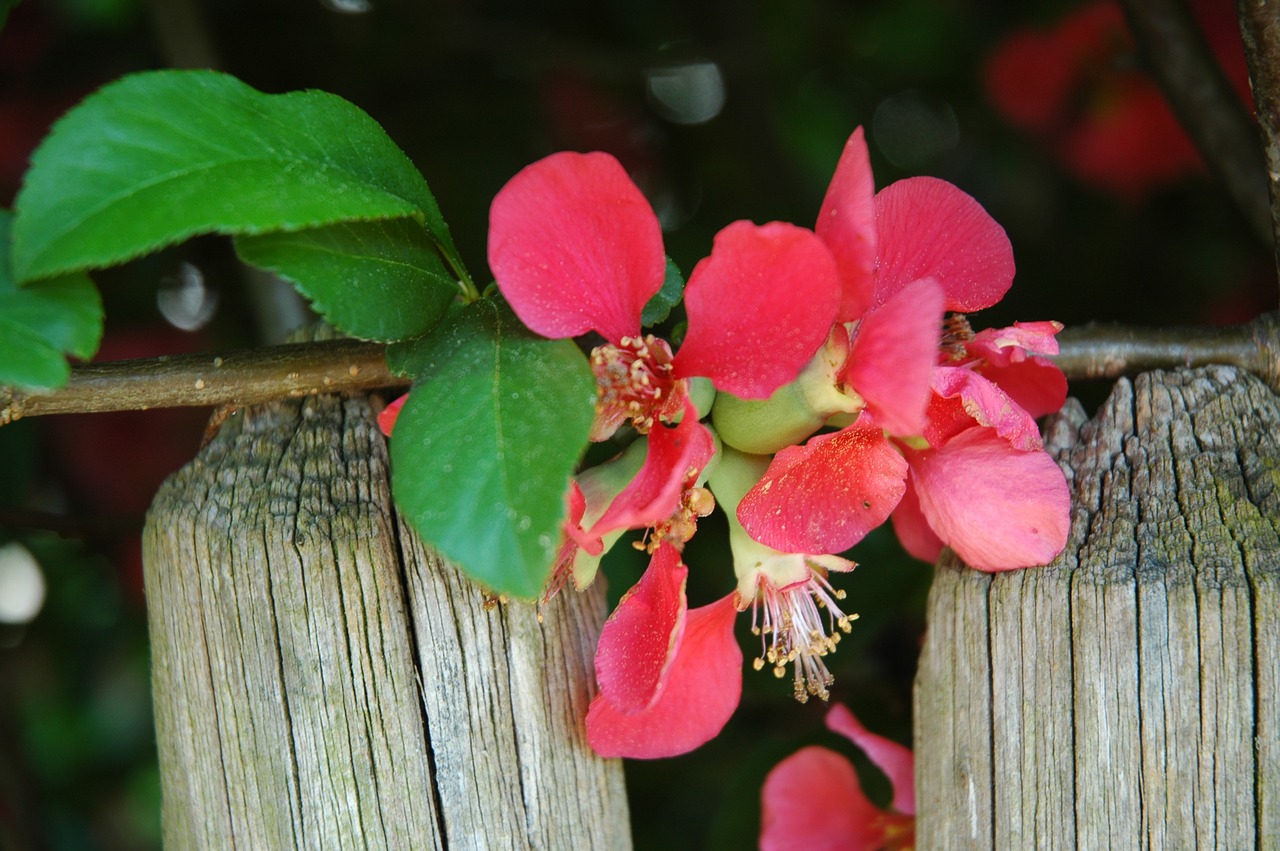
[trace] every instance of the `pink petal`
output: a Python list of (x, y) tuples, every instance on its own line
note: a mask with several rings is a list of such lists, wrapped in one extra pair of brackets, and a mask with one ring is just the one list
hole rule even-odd
[(892, 809), (900, 813), (915, 815), (914, 780), (914, 761), (911, 749), (897, 742), (869, 732), (845, 705), (837, 703), (832, 705), (826, 717), (826, 723), (829, 729), (847, 737), (861, 748), (875, 765), (889, 778), (893, 791)]
[(689, 331), (675, 358), (676, 377), (703, 376), (711, 378), (717, 389), (748, 399), (765, 399), (778, 387), (793, 380), (825, 341), (834, 322), (839, 298), (839, 281), (831, 254), (813, 232), (779, 221), (761, 226), (738, 220), (717, 233), (711, 255), (699, 262), (690, 276), (684, 294)]
[(841, 282), (841, 300), (836, 320), (843, 322), (861, 317), (871, 305), (874, 293), (877, 246), (873, 178), (863, 129), (859, 126), (847, 141), (822, 205), (815, 229), (834, 257)]
[(577, 480), (571, 479), (566, 498), (567, 508), (567, 515), (564, 527), (567, 538), (566, 544), (570, 543), (592, 555), (600, 555), (603, 551), (602, 536), (592, 534), (582, 528), (581, 524), (586, 512), (587, 502), (582, 489)]
[(911, 472), (922, 511), (935, 533), (969, 565), (982, 570), (995, 571), (1046, 564), (1063, 550), (1069, 529), (1070, 495), (1063, 473), (1047, 452), (1017, 450), (991, 428), (975, 427), (960, 433), (938, 449), (910, 455)]
[(592, 536), (602, 536), (613, 530), (628, 528), (642, 528), (652, 526), (672, 516), (678, 508), (686, 477), (690, 467), (701, 472), (715, 452), (714, 438), (709, 430), (698, 421), (696, 409), (686, 400), (684, 417), (676, 427), (655, 423), (648, 436), (648, 449), (643, 466), (631, 483), (616, 497), (590, 531)]
[[(996, 385), (982, 375), (970, 369), (953, 367), (939, 367), (934, 370), (933, 391), (944, 400), (957, 400), (964, 411), (977, 425), (992, 427), (1015, 448), (1030, 451), (1042, 448), (1042, 439), (1034, 418)], [(930, 405), (929, 414), (930, 422), (925, 434), (932, 446), (938, 446), (945, 442), (939, 432), (940, 420), (938, 416), (939, 406), (936, 402)], [(947, 439), (968, 425), (955, 422), (950, 427), (952, 433), (944, 435)]]
[(892, 515), (892, 521), (895, 533), (904, 549), (913, 557), (931, 564), (936, 563), (945, 543), (933, 532), (921, 510), (912, 479), (908, 475), (906, 488), (902, 498)]
[(400, 397), (389, 404), (379, 413), (376, 419), (380, 429), (385, 436), (389, 438), (392, 436), (393, 429), (400, 412), (409, 397), (409, 394), (405, 394)]
[(1059, 411), (1065, 401), (1068, 390), (1068, 383), (1061, 369), (1051, 361), (1040, 357), (1034, 357), (1003, 367), (984, 366), (980, 370), (981, 375), (995, 384), (1032, 418)]
[(858, 326), (852, 349), (841, 378), (863, 397), (881, 425), (891, 434), (914, 435), (923, 431), (926, 406), (930, 397), (930, 378), (937, 360), (940, 341), (944, 294), (940, 285), (928, 278), (910, 284), (879, 307), (868, 312)]
[(981, 330), (965, 345), (969, 355), (984, 359), (991, 365), (1004, 366), (1024, 360), (1031, 354), (1053, 355), (1059, 353), (1059, 345), (1055, 335), (1063, 328), (1062, 324), (1054, 321), (1016, 322), (1011, 327)]
[(617, 161), (607, 154), (562, 152), (535, 162), (514, 176), (495, 197), (490, 210), (489, 264), (501, 291), (517, 315), (533, 331), (549, 338), (573, 337), (593, 329), (612, 342), (640, 333), (640, 316), (647, 301), (660, 289), (665, 273), (665, 258), (659, 223), (650, 205)]
[(617, 712), (632, 714), (643, 711), (659, 697), (687, 627), (685, 589), (687, 570), (674, 546), (660, 545), (638, 583), (624, 594), (617, 607), (603, 626), (595, 658), (595, 668), (601, 692)]
[(852, 764), (845, 757), (824, 747), (808, 746), (785, 759), (772, 769), (766, 779), (762, 792), (762, 830), (759, 847), (763, 851), (873, 851), (882, 847), (885, 837), (880, 827), (881, 812), (866, 798)]
[(838, 433), (814, 436), (804, 446), (788, 447), (778, 452), (762, 479), (744, 496), (737, 509), (737, 518), (753, 539), (786, 553), (837, 554), (852, 546), (887, 519), (903, 495), (907, 464), (878, 427), (868, 426), (861, 419)]
[(876, 194), (876, 223), (879, 241), (879, 265), (875, 302), (881, 304), (912, 281), (932, 277), (944, 287), (947, 310), (969, 312), (996, 304), (1009, 288), (1015, 272), (1011, 245), (1005, 232), (974, 199), (948, 182), (929, 177), (914, 177), (898, 181)]
[(742, 683), (742, 653), (733, 632), (735, 616), (734, 594), (708, 605), (689, 610), (684, 634), (665, 684), (657, 700), (646, 711), (628, 715), (617, 710), (603, 690), (592, 702), (586, 720), (588, 741), (596, 752), (605, 757), (625, 757), (647, 759), (675, 756), (693, 750), (719, 733), (740, 702)]

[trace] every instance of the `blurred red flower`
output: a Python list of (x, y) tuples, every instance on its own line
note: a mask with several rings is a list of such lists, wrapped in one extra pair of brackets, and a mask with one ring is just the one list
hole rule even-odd
[[(983, 77), (989, 98), (1009, 122), (1043, 141), (1077, 179), (1132, 200), (1159, 186), (1168, 185), (1202, 168), (1200, 157), (1150, 76), (1142, 68), (1119, 6), (1111, 0), (1099, 0), (1080, 7), (1047, 30), (1021, 30), (1008, 36), (988, 58)], [(1242, 99), (1251, 104), (1247, 73), (1232, 4), (1201, 0), (1191, 3), (1207, 42)]]

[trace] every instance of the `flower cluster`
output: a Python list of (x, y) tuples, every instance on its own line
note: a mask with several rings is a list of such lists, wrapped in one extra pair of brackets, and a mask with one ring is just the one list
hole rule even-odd
[[(589, 338), (598, 394), (592, 440), (632, 441), (616, 458), (581, 471), (566, 487), (567, 518), (548, 593), (593, 581), (602, 556), (626, 530), (641, 530), (650, 565), (604, 625), (595, 660), (599, 690), (586, 719), (588, 740), (601, 755), (652, 758), (686, 753), (716, 735), (736, 708), (742, 687), (742, 654), (733, 633), (736, 616), (748, 610), (762, 646), (754, 667), (791, 677), (796, 699), (828, 698), (832, 677), (824, 661), (853, 622), (830, 576), (855, 566), (839, 555), (889, 518), (909, 552), (932, 561), (946, 545), (979, 570), (1001, 570), (1047, 563), (1066, 543), (1069, 495), (1061, 471), (1042, 449), (1034, 418), (1061, 406), (1067, 386), (1046, 356), (1056, 352), (1057, 323), (1040, 322), (975, 333), (963, 315), (998, 302), (1012, 282), (1014, 267), (1008, 237), (975, 200), (945, 181), (917, 176), (876, 192), (861, 128), (849, 139), (813, 229), (782, 223), (733, 222), (716, 234), (710, 254), (695, 266), (682, 293), (687, 329), (677, 346), (644, 330), (641, 315), (662, 286), (668, 269), (658, 218), (617, 161), (603, 153), (558, 153), (524, 168), (497, 194), (491, 208), (488, 255), (498, 288), (522, 323), (545, 338)], [(727, 514), (736, 581), (723, 598), (689, 608), (683, 547), (716, 504)], [(389, 433), (396, 412), (392, 406), (382, 422)]]

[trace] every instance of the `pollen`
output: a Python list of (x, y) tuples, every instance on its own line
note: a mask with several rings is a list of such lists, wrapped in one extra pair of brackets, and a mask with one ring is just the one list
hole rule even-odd
[(771, 666), (774, 676), (780, 679), (786, 676), (787, 665), (793, 665), (793, 689), (796, 700), (804, 704), (812, 696), (827, 701), (830, 696), (829, 686), (835, 681), (823, 659), (835, 651), (842, 634), (850, 633), (852, 622), (859, 616), (844, 614), (836, 602), (844, 598), (844, 592), (832, 588), (820, 567), (813, 569), (809, 580), (778, 589), (762, 576), (753, 604), (752, 633), (761, 636), (761, 655), (753, 661), (754, 670), (762, 670), (767, 665)]
[(590, 361), (597, 385), (596, 421), (590, 439), (597, 441), (608, 439), (622, 424), (629, 422), (640, 434), (647, 434), (658, 421), (669, 422), (683, 410), (683, 380), (674, 379), (673, 357), (669, 344), (651, 334), (640, 337), (623, 337), (617, 345), (605, 344), (592, 350)]

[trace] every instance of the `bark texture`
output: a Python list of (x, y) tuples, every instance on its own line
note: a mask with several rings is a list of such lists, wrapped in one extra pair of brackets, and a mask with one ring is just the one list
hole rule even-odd
[(152, 505), (144, 542), (166, 848), (308, 848), (628, 848), (630, 833), (621, 762), (598, 759), (586, 745), (581, 723), (594, 687), (591, 671), (594, 644), (605, 615), (602, 592), (563, 595), (540, 612), (531, 604), (488, 605), (481, 591), (428, 551), (397, 517), (391, 503), (386, 449), (366, 399), (322, 396), (249, 408), (231, 417), (197, 458), (167, 482)]
[(1280, 841), (1280, 399), (1257, 378), (1227, 366), (1190, 371), (1156, 372), (1121, 381), (1092, 421), (1074, 401), (1046, 425), (1046, 446), (1063, 467), (1073, 491), (1072, 534), (1063, 554), (1046, 568), (989, 575), (966, 569), (952, 558), (940, 565), (929, 602), (929, 627), (916, 686), (916, 745), (919, 848), (1275, 848)]

